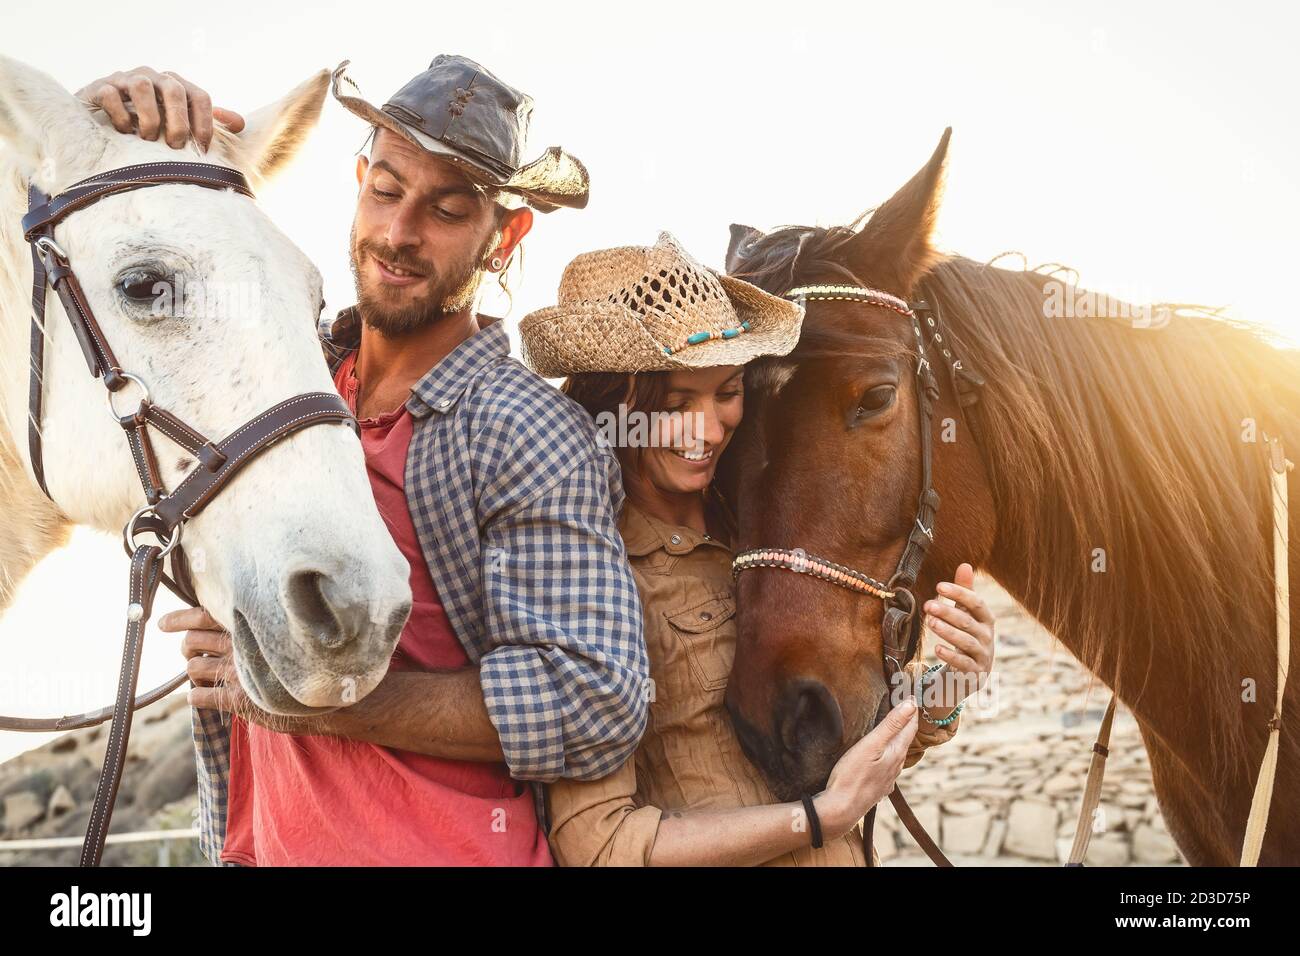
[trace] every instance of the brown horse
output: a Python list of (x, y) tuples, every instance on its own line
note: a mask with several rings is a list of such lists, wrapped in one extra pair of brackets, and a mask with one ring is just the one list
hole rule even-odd
[[(924, 599), (965, 560), (990, 573), (1133, 711), (1142, 731), (1167, 826), (1191, 864), (1236, 864), (1276, 689), (1271, 513), (1264, 436), (1280, 435), (1294, 456), (1300, 445), (1300, 357), (1268, 344), (1256, 329), (1182, 308), (1160, 329), (1126, 318), (1060, 317), (1049, 303), (1082, 292), (1040, 273), (1010, 271), (937, 254), (931, 243), (946, 155), (947, 133), (928, 165), (867, 220), (848, 227), (783, 229), (768, 235), (735, 226), (728, 269), (774, 293), (809, 284), (853, 284), (938, 304), (948, 346), (985, 379), (976, 404), (962, 409), (942, 358), (931, 353), (942, 391), (933, 416), (934, 486), (942, 499), (934, 540), (915, 592)], [(790, 357), (755, 362), (747, 374), (746, 414), (720, 476), (738, 504), (738, 548), (799, 548), (886, 580), (915, 522), (920, 478), (915, 338), (910, 322), (893, 311), (859, 302), (810, 301), (801, 341)], [(880, 602), (807, 575), (760, 567), (739, 576), (740, 638), (726, 702), (748, 753), (784, 799), (821, 789), (836, 757), (871, 726), (883, 693)], [(1262, 864), (1300, 864), (1300, 733), (1286, 725)], [(1300, 681), (1290, 681), (1288, 715), (1300, 714)], [(1294, 517), (1290, 533), (1292, 567), (1300, 567)]]

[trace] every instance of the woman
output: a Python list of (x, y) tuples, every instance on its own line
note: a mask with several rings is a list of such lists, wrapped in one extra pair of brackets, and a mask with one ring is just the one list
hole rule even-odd
[[(650, 725), (633, 759), (609, 776), (595, 781), (562, 780), (548, 787), (552, 851), (561, 865), (866, 865), (854, 826), (891, 788), (900, 770), (956, 733), (960, 686), (975, 687), (992, 666), (993, 620), (972, 591), (970, 566), (958, 570), (962, 585), (940, 585), (941, 593), (957, 599), (968, 614), (932, 600), (925, 612), (952, 625), (942, 629), (955, 648), (935, 648), (945, 665), (971, 679), (940, 682), (937, 696), (926, 683), (926, 708), (904, 699), (874, 731), (846, 751), (833, 770), (825, 790), (811, 799), (824, 845), (812, 847), (815, 829), (801, 801), (779, 803), (743, 754), (722, 703), (736, 645), (730, 514), (712, 484), (716, 466), (743, 415), (743, 365), (757, 356), (786, 354), (798, 343), (801, 308), (697, 263), (665, 232), (654, 247), (612, 249), (580, 256), (564, 271), (558, 305), (529, 315), (520, 322), (525, 359), (542, 376), (568, 376), (564, 390), (595, 417), (600, 438), (616, 448), (627, 494), (619, 525), (643, 602), (653, 690)], [(914, 662), (911, 676), (919, 678), (924, 666)]]

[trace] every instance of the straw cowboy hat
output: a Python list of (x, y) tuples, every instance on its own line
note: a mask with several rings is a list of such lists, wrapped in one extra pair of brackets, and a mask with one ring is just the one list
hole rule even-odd
[(744, 364), (759, 356), (788, 354), (798, 342), (804, 309), (741, 280), (710, 270), (689, 256), (669, 233), (663, 232), (653, 247), (621, 247), (578, 255), (565, 269), (560, 284), (557, 305), (532, 312), (519, 322), (525, 362), (543, 377), (557, 377), (584, 372), (641, 372)]
[(582, 163), (559, 147), (551, 147), (530, 163), (522, 162), (533, 105), (532, 98), (508, 85), (474, 61), (462, 56), (442, 54), (379, 108), (362, 98), (358, 87), (345, 72), (350, 61), (345, 61), (333, 72), (332, 93), (343, 106), (371, 124), (392, 131), (418, 147), (458, 166), (477, 183), (517, 195), (542, 213), (562, 207), (584, 208), (589, 197), (589, 176)]

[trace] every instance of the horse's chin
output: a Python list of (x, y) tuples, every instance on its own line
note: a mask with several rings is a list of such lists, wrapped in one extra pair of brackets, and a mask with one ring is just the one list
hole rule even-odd
[[(760, 732), (733, 709), (728, 700), (728, 709), (742, 750), (746, 757), (761, 773), (770, 791), (780, 801), (795, 801), (806, 795), (814, 795), (825, 789), (830, 775), (836, 764), (846, 751), (872, 729), (873, 719), (857, 720), (845, 728), (845, 741), (833, 747), (806, 748), (797, 752), (790, 751), (781, 746), (773, 736)], [(861, 713), (876, 714), (881, 700), (877, 699), (863, 703)]]
[(761, 773), (769, 789), (779, 801), (794, 801), (806, 794), (813, 795), (824, 789), (831, 770), (842, 751), (813, 754), (806, 750), (798, 754), (792, 754), (782, 748), (772, 736), (759, 731), (729, 706), (732, 721), (744, 755)]
[[(804, 795), (816, 795), (825, 789), (829, 775), (829, 768), (824, 773), (813, 769), (801, 769), (794, 776), (784, 775), (775, 776), (765, 771), (764, 776), (769, 788), (778, 801), (789, 802), (800, 800)], [(829, 766), (834, 767), (834, 760), (830, 760)]]
[(232, 633), (236, 671), (242, 687), (252, 703), (262, 710), (272, 714), (298, 717), (325, 714), (339, 709), (344, 703), (332, 706), (310, 706), (299, 701), (280, 680), (262, 652), (252, 629), (243, 614), (235, 612)]

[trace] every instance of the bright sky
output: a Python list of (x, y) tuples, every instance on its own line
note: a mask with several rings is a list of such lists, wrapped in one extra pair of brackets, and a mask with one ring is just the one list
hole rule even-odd
[[(142, 64), (176, 71), (209, 89), (218, 104), (247, 111), (277, 98), (313, 72), (348, 58), (363, 93), (379, 104), (442, 51), (467, 54), (536, 98), (531, 157), (549, 144), (563, 145), (588, 164), (594, 185), (589, 209), (537, 217), (512, 318), (552, 302), (560, 271), (575, 253), (610, 245), (651, 243), (666, 228), (705, 262), (720, 268), (733, 219), (759, 226), (841, 223), (888, 197), (928, 158), (945, 126), (954, 127), (948, 188), (938, 231), (942, 248), (981, 259), (1015, 248), (1035, 263), (1060, 260), (1081, 270), (1083, 284), (1137, 301), (1168, 299), (1220, 305), (1300, 339), (1300, 320), (1288, 286), (1299, 248), (1300, 185), (1292, 173), (1300, 135), (1293, 98), (1300, 80), (1293, 44), (1300, 18), (1294, 8), (1270, 3), (1098, 2), (1082, 7), (1033, 2), (905, 4), (891, 3), (556, 3), (288, 3), (224, 0), (216, 14), (195, 4), (65, 1), (56, 7), (8, 6), (0, 17), (9, 53), (45, 70), (73, 89), (105, 73)], [(84, 531), (37, 570), (0, 623), (0, 711), (36, 714), (88, 709), (111, 699), (120, 649), (126, 561), (118, 542)], [(364, 126), (330, 100), (319, 128), (294, 166), (261, 197), (269, 213), (322, 268), (331, 308), (351, 302), (346, 246), (354, 196), (353, 167)], [(174, 638), (153, 633), (145, 653), (142, 682), (151, 686), (180, 668)], [(40, 742), (0, 733), (0, 759)]]

